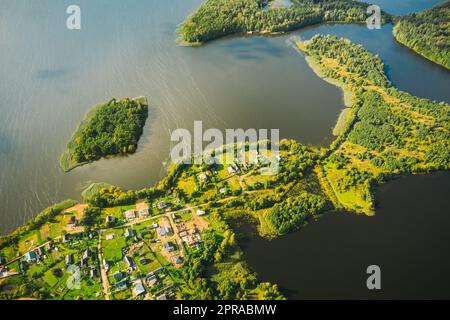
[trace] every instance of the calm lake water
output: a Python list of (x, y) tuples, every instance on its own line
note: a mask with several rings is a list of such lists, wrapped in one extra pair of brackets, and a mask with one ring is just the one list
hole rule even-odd
[[(5, 234), (28, 220), (50, 204), (68, 198), (80, 199), (80, 191), (92, 182), (102, 181), (128, 188), (140, 188), (155, 184), (163, 175), (170, 148), (170, 133), (178, 127), (192, 129), (194, 120), (202, 120), (204, 128), (280, 128), (281, 137), (294, 138), (302, 142), (325, 145), (332, 141), (331, 130), (343, 105), (340, 90), (316, 77), (299, 54), (286, 43), (291, 35), (276, 37), (232, 37), (213, 42), (200, 48), (179, 47), (176, 43), (176, 26), (200, 6), (202, 0), (129, 0), (77, 0), (82, 12), (82, 31), (70, 31), (65, 28), (66, 8), (73, 2), (50, 0), (35, 1), (21, 0), (2, 0), (0, 8), (0, 234)], [(435, 261), (447, 255), (448, 247), (430, 245), (447, 236), (449, 204), (435, 189), (441, 186), (448, 191), (449, 175), (433, 175), (392, 182), (379, 192), (381, 208), (374, 219), (341, 214), (332, 215), (294, 235), (270, 242), (256, 238), (247, 242), (245, 251), (251, 264), (263, 279), (278, 282), (297, 298), (348, 296), (352, 294), (338, 291), (341, 284), (366, 275), (360, 273), (368, 260), (387, 265), (398, 262), (389, 255), (382, 259), (385, 250), (376, 246), (392, 233), (405, 238), (396, 238), (407, 251), (397, 255), (411, 258), (413, 265), (396, 267), (408, 270), (411, 279), (424, 275), (424, 283), (439, 275), (433, 271)], [(131, 157), (100, 161), (65, 174), (59, 169), (58, 158), (71, 134), (91, 106), (111, 97), (147, 95), (150, 102), (150, 115), (137, 153)], [(362, 26), (330, 25), (308, 28), (291, 34), (307, 38), (317, 33), (329, 33), (347, 37), (379, 55), (386, 64), (386, 71), (395, 85), (418, 96), (450, 101), (450, 76), (448, 71), (436, 66), (397, 44), (391, 35), (392, 27), (388, 25), (379, 30), (371, 31)], [(440, 1), (416, 0), (394, 1), (370, 1), (395, 14), (403, 14), (428, 8)], [(406, 199), (403, 203), (400, 198), (406, 188), (418, 188), (423, 203), (441, 203), (439, 216), (431, 209), (423, 210)], [(303, 250), (280, 261), (274, 260), (282, 247), (287, 252), (305, 247), (315, 248), (310, 256)], [(406, 282), (391, 282), (399, 296), (411, 292), (414, 285)], [(260, 260), (255, 253), (264, 248), (275, 251), (272, 260)], [(332, 241), (340, 249), (324, 250), (318, 244)], [(348, 278), (333, 277), (333, 270), (348, 270)], [(427, 234), (420, 239), (404, 230), (416, 230)], [(355, 290), (355, 295), (364, 297), (367, 292)], [(421, 253), (413, 248), (426, 248), (426, 256)], [(448, 269), (450, 262), (443, 260), (441, 264)], [(421, 178), (431, 186), (424, 189)], [(315, 275), (297, 278), (296, 274)], [(373, 229), (373, 233), (363, 232), (365, 228)], [(399, 219), (397, 224), (385, 219)], [(386, 268), (386, 289), (389, 276)], [(421, 293), (420, 282), (415, 288)], [(438, 218), (443, 221), (430, 223)]]

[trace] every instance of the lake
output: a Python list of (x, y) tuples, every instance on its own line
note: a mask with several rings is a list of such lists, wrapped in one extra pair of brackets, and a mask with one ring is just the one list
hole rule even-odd
[[(281, 137), (296, 139), (304, 143), (326, 145), (332, 141), (331, 130), (343, 105), (340, 89), (321, 80), (309, 69), (301, 55), (286, 43), (292, 34), (306, 39), (319, 32), (345, 36), (381, 56), (391, 81), (401, 89), (422, 97), (450, 101), (450, 72), (429, 62), (396, 43), (391, 34), (392, 26), (386, 24), (380, 31), (353, 25), (317, 26), (277, 37), (231, 37), (212, 42), (200, 48), (179, 47), (175, 42), (177, 25), (200, 6), (202, 0), (176, 0), (168, 1), (146, 0), (78, 0), (82, 13), (82, 30), (72, 32), (65, 27), (67, 1), (46, 0), (35, 2), (24, 0), (3, 0), (0, 6), (0, 197), (0, 234), (4, 234), (24, 223), (51, 204), (67, 198), (80, 199), (80, 192), (92, 182), (106, 182), (126, 188), (140, 188), (155, 184), (164, 174), (171, 146), (170, 135), (175, 128), (192, 129), (194, 120), (203, 120), (203, 128), (279, 128)], [(331, 215), (295, 234), (270, 242), (253, 237), (245, 245), (245, 252), (251, 265), (263, 279), (280, 283), (293, 298), (367, 296), (361, 282), (366, 277), (363, 268), (370, 261), (386, 265), (386, 282), (396, 287), (385, 297), (417, 292), (438, 275), (433, 268), (450, 266), (445, 257), (449, 241), (436, 245), (436, 241), (447, 237), (449, 203), (445, 198), (450, 179), (448, 173), (397, 180), (383, 187), (378, 194), (380, 206), (374, 219), (347, 214)], [(150, 114), (137, 153), (133, 156), (99, 161), (64, 174), (58, 164), (58, 159), (73, 131), (91, 106), (114, 97), (133, 96), (147, 95), (150, 103)], [(390, 1), (371, 1), (392, 14), (403, 14), (431, 7), (440, 1), (420, 0)], [(387, 281), (405, 273), (389, 271), (399, 261), (392, 257), (403, 254), (411, 259), (411, 264), (396, 267), (421, 283), (413, 285), (400, 276), (397, 280)], [(376, 244), (392, 234), (407, 250), (384, 256), (386, 241), (379, 248)], [(281, 247), (287, 253), (311, 245), (311, 251), (304, 249), (281, 263), (276, 258)], [(415, 189), (418, 196), (412, 198), (427, 204), (426, 211), (408, 198)], [(340, 244), (339, 249), (329, 247), (325, 250), (317, 246), (320, 242)], [(265, 252), (264, 257), (275, 255), (270, 261), (258, 259), (258, 252)], [(420, 238), (404, 230), (413, 230), (424, 233)], [(443, 295), (450, 293), (449, 287), (441, 283)], [(428, 182), (429, 188), (423, 188), (422, 181)]]

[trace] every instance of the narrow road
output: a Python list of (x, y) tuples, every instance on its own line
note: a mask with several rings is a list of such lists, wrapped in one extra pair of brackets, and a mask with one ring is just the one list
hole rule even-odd
[(102, 230), (99, 230), (99, 234), (98, 251), (98, 255), (100, 270), (102, 282), (103, 291), (105, 299), (106, 300), (110, 300), (109, 291), (110, 286), (109, 283), (107, 275), (106, 270), (104, 269), (102, 256), (101, 254), (102, 250), (101, 239), (102, 234)]

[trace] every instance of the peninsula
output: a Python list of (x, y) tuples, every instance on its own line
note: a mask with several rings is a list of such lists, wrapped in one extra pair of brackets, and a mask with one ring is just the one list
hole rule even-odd
[[(277, 4), (272, 6), (272, 1), (264, 0), (206, 0), (203, 5), (184, 22), (180, 26), (178, 31), (180, 35), (179, 42), (186, 45), (199, 45), (211, 40), (228, 35), (241, 33), (254, 34), (275, 34), (285, 32), (320, 23), (366, 23), (368, 3), (349, 0), (296, 0), (288, 1), (290, 5)], [(390, 21), (390, 16), (382, 12), (382, 23)]]

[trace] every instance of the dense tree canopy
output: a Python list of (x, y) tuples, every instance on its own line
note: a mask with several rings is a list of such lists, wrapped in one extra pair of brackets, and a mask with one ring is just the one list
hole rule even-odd
[(179, 31), (184, 42), (189, 43), (202, 43), (226, 35), (243, 32), (257, 32), (264, 33), (288, 31), (305, 26), (325, 22), (363, 23), (367, 18), (366, 10), (367, 4), (349, 0), (292, 0), (292, 6), (285, 8), (268, 8), (269, 0), (207, 0), (186, 22), (181, 25)]
[(313, 194), (303, 194), (294, 198), (289, 198), (284, 202), (276, 204), (271, 210), (267, 217), (268, 219), (279, 234), (284, 234), (292, 231), (296, 229), (309, 219), (321, 213), (328, 208), (327, 200), (321, 196)]
[(104, 156), (111, 155), (133, 153), (136, 151), (139, 139), (142, 134), (146, 119), (148, 116), (148, 106), (145, 98), (134, 99), (132, 100), (127, 98), (122, 100), (113, 99), (107, 103), (100, 106), (93, 110), (87, 118), (81, 125), (68, 144), (67, 149), (61, 160), (62, 167), (66, 170), (70, 169), (71, 164), (77, 164), (97, 160)]
[(428, 59), (449, 69), (450, 69), (450, 0), (443, 4), (426, 11), (419, 13), (413, 13), (407, 16), (398, 19), (394, 28), (394, 36), (399, 42), (410, 48)]
[(337, 206), (366, 213), (374, 210), (371, 189), (374, 184), (395, 176), (450, 168), (450, 106), (446, 103), (417, 97), (394, 88), (385, 75), (382, 61), (359, 45), (353, 44), (348, 40), (330, 36), (317, 35), (305, 43), (300, 43), (299, 48), (304, 49), (325, 76), (338, 81), (339, 85), (352, 94), (353, 104), (346, 130), (341, 134), (333, 145), (329, 156), (324, 161), (325, 176), (324, 185), (329, 185), (328, 195), (336, 194), (335, 201)]

